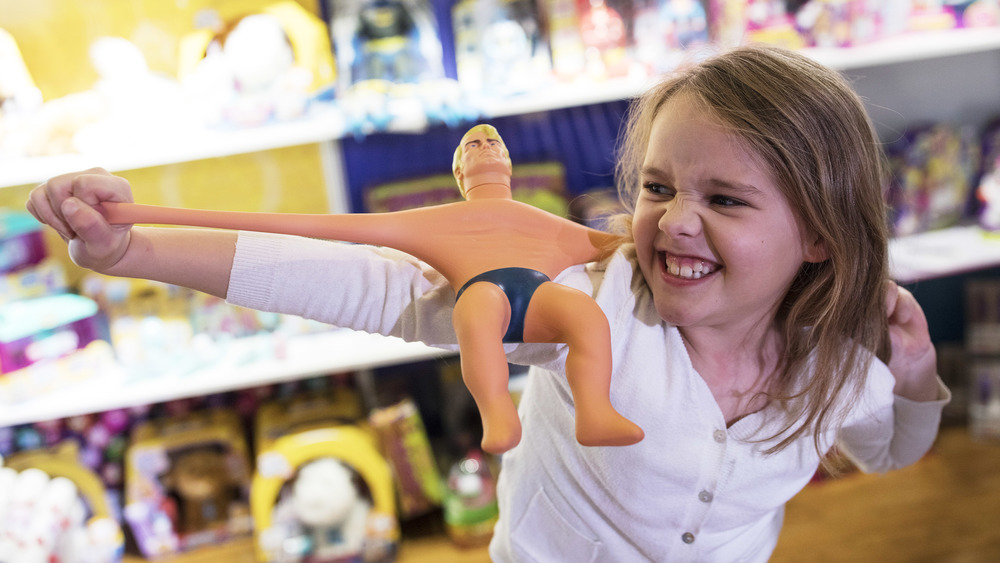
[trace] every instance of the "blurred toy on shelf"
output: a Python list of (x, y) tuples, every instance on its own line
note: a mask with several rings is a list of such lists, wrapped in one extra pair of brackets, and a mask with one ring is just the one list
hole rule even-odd
[(996, 0), (952, 0), (950, 3), (955, 12), (959, 27), (967, 27), (972, 28), (1000, 26), (1000, 1)]
[(485, 455), (479, 449), (472, 449), (450, 467), (447, 479), (447, 488), (444, 499), (444, 517), (446, 533), (452, 542), (461, 547), (474, 547), (488, 544), (493, 534), (493, 530), (499, 515), (494, 474)]
[(241, 421), (235, 412), (227, 409), (214, 409), (178, 418), (151, 420), (134, 427), (126, 456), (124, 514), (143, 556), (153, 557), (190, 549), (203, 545), (222, 543), (236, 537), (249, 535), (252, 527), (249, 511), (250, 459)]
[(887, 148), (892, 175), (887, 196), (892, 213), (891, 220), (893, 235), (901, 236), (955, 225), (968, 214), (981, 159), (980, 146), (976, 133), (969, 127), (959, 127), (943, 123), (926, 126), (913, 127)]
[(40, 225), (29, 213), (0, 209), (0, 306), (18, 300), (48, 296), (68, 292), (65, 270), (58, 259), (49, 257)]
[[(1, 154), (8, 157), (27, 157), (79, 153), (109, 152), (177, 134), (191, 121), (182, 107), (179, 85), (176, 80), (150, 70), (143, 54), (132, 42), (120, 37), (100, 37), (91, 43), (88, 50), (91, 63), (99, 78), (89, 89), (46, 101), (5, 128)], [(157, 131), (156, 135), (145, 135), (144, 131)]]
[(116, 355), (123, 368), (134, 378), (148, 378), (169, 375), (184, 375), (216, 365), (234, 366), (258, 360), (283, 359), (288, 340), (296, 336), (331, 330), (328, 325), (291, 316), (259, 312), (231, 305), (221, 299), (175, 286), (144, 280), (118, 278), (89, 274), (81, 282), (80, 291), (97, 302), (108, 324), (108, 332)]
[(946, 0), (911, 0), (911, 10), (908, 21), (908, 31), (921, 31), (951, 29), (956, 27), (958, 22), (954, 11)]
[[(119, 385), (125, 380), (126, 375), (116, 360), (112, 349), (106, 340), (94, 340), (81, 348), (72, 350), (57, 358), (44, 359), (22, 368), (0, 375), (0, 405), (10, 405), (32, 401), (48, 394), (71, 394), (82, 384)], [(47, 353), (66, 347), (74, 336), (69, 333), (56, 337)], [(51, 343), (45, 343), (46, 348)]]
[(543, 87), (552, 79), (552, 66), (548, 43), (543, 32), (537, 0), (460, 0), (452, 8), (457, 74), (462, 88), (473, 95), (499, 98), (521, 94)]
[(577, 0), (540, 0), (544, 18), (547, 23), (547, 33), (551, 54), (554, 77), (562, 81), (574, 81), (583, 74), (585, 69), (585, 50), (580, 30)]
[(440, 506), (443, 498), (443, 484), (421, 416), (413, 400), (406, 398), (395, 404), (373, 410), (369, 416), (369, 422), (376, 433), (381, 450), (388, 460), (394, 474), (401, 518), (406, 519), (424, 514)]
[(630, 40), (629, 31), (626, 25), (626, 16), (621, 15), (622, 10), (631, 6), (621, 1), (614, 6), (609, 5), (607, 0), (578, 0), (580, 33), (583, 41), (585, 60), (585, 73), (593, 78), (604, 79), (626, 76), (629, 72), (630, 62), (628, 47)]
[(649, 72), (656, 73), (667, 71), (677, 66), (691, 51), (708, 44), (710, 40), (708, 22), (708, 14), (703, 0), (638, 0), (635, 5), (633, 26), (634, 48), (634, 57), (648, 68)]
[(0, 463), (0, 561), (18, 563), (114, 563), (122, 560), (124, 549), (124, 535), (109, 506), (99, 479), (92, 471), (78, 462), (71, 448), (58, 448), (17, 454)]
[(875, 14), (865, 10), (868, 3), (852, 2), (841, 0), (808, 0), (795, 14), (796, 25), (807, 46), (826, 47), (847, 47), (855, 44), (854, 32), (855, 28), (854, 21), (857, 16), (859, 32), (871, 38), (875, 36)]
[(69, 291), (65, 267), (59, 259), (50, 257), (44, 259), (37, 264), (24, 267), (12, 272), (0, 274), (0, 305), (20, 300), (37, 298), (65, 293)]
[(726, 46), (732, 46), (744, 43), (769, 43), (795, 49), (806, 46), (797, 29), (793, 12), (789, 8), (787, 0), (713, 0), (709, 12), (711, 19), (710, 23), (715, 40)]
[(1, 122), (23, 113), (28, 113), (38, 108), (43, 100), (41, 92), (37, 87), (25, 63), (16, 41), (10, 33), (0, 27), (0, 112)]
[(39, 362), (57, 360), (85, 347), (100, 336), (96, 317), (98, 312), (96, 303), (88, 298), (71, 294), (63, 294), (11, 302), (0, 306), (0, 373), (6, 373), (25, 368)]
[(129, 372), (138, 377), (153, 377), (167, 373), (185, 373), (206, 364), (205, 355), (212, 355), (203, 348), (196, 347), (189, 315), (189, 291), (177, 287), (150, 281), (108, 277), (92, 274), (81, 280), (81, 294), (88, 296), (98, 303), (107, 320), (110, 339), (119, 362)]
[(981, 227), (992, 232), (1000, 231), (1000, 117), (986, 124), (982, 137), (982, 168), (975, 194), (980, 204), (978, 214), (978, 221)]
[(443, 51), (436, 20), (427, 0), (349, 0), (336, 2), (327, 0), (331, 32), (338, 71), (338, 105), (344, 114), (346, 131), (359, 136), (389, 129), (421, 131), (431, 123), (454, 125), (476, 116), (478, 112), (467, 103), (456, 80), (447, 78), (444, 70)]
[(10, 33), (0, 27), (0, 160), (6, 156), (19, 156), (20, 148), (15, 146), (10, 136), (22, 128), (21, 123), (29, 119), (43, 104), (43, 95), (36, 85), (26, 65), (16, 41)]
[(336, 69), (326, 24), (295, 1), (287, 0), (266, 6), (258, 11), (226, 22), (214, 11), (201, 12), (201, 28), (180, 39), (179, 74), (188, 104), (196, 110), (202, 122), (210, 126), (246, 127), (299, 118), (308, 113), (311, 103), (318, 100), (331, 101), (334, 93)]
[(255, 551), (259, 562), (277, 562), (392, 561), (395, 557), (399, 536), (390, 468), (378, 451), (373, 436), (364, 426), (322, 421), (290, 405), (273, 403), (270, 409), (262, 409), (258, 416), (257, 467), (252, 486), (251, 507), (255, 524)]
[(174, 138), (182, 135), (194, 123), (183, 104), (180, 84), (176, 79), (151, 70), (143, 53), (133, 42), (121, 37), (101, 37), (94, 41), (89, 48), (90, 59), (99, 77), (89, 92), (97, 96), (104, 109), (100, 119), (81, 128), (73, 137), (74, 148), (81, 153), (99, 153), (132, 148), (137, 144), (156, 143), (153, 139)]
[(0, 209), (0, 274), (4, 274), (39, 264), (47, 255), (42, 227), (29, 213)]

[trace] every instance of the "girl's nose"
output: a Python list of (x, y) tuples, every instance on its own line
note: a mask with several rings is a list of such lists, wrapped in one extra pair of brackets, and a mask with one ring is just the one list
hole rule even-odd
[(687, 236), (696, 236), (701, 233), (702, 226), (701, 219), (695, 204), (680, 196), (676, 196), (671, 200), (663, 203), (664, 209), (658, 224), (660, 230), (672, 236), (678, 237)]

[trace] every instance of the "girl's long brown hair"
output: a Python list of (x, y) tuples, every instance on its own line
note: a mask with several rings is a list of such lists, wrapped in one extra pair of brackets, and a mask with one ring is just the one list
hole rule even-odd
[[(639, 169), (648, 146), (652, 122), (667, 100), (681, 92), (693, 96), (763, 158), (791, 206), (809, 230), (824, 242), (830, 258), (820, 264), (804, 263), (779, 308), (776, 320), (784, 337), (785, 353), (767, 395), (785, 410), (783, 430), (763, 440), (775, 443), (765, 451), (777, 452), (809, 432), (822, 457), (821, 433), (842, 424), (844, 413), (837, 406), (861, 395), (873, 355), (887, 362), (890, 350), (885, 309), (888, 235), (883, 191), (886, 167), (881, 145), (860, 99), (841, 75), (796, 53), (773, 47), (749, 46), (734, 49), (677, 72), (637, 100), (631, 107), (621, 145), (617, 171), (619, 194), (627, 211), (632, 212), (639, 188)], [(628, 216), (623, 217), (626, 230), (630, 225)]]

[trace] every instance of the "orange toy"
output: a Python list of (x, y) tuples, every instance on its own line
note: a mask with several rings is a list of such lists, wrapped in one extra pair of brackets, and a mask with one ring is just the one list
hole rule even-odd
[(479, 408), (484, 427), (483, 450), (500, 454), (519, 443), (522, 427), (507, 388), (508, 371), (502, 342), (567, 343), (566, 371), (575, 404), (577, 441), (588, 446), (635, 444), (644, 437), (641, 429), (614, 410), (609, 399), (611, 371), (610, 328), (602, 309), (583, 292), (549, 281), (567, 267), (600, 259), (613, 252), (619, 237), (586, 227), (512, 199), (510, 187), (511, 165), (508, 152), (495, 128), (481, 124), (467, 131), (455, 153), (454, 174), (466, 201), (390, 213), (321, 215), (203, 211), (120, 203), (103, 203), (104, 213), (111, 224), (156, 223), (272, 232), (392, 247), (425, 261), (447, 279), (458, 295), (452, 319), (460, 348), (464, 380)]

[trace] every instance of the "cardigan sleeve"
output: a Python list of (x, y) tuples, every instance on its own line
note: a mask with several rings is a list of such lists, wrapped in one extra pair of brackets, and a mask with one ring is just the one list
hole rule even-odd
[(234, 304), (264, 311), (296, 315), (337, 326), (453, 348), (456, 341), (451, 322), (455, 294), (442, 275), (412, 256), (391, 249), (261, 233), (240, 232), (226, 300)]
[(886, 366), (877, 360), (874, 366), (868, 393), (861, 402), (859, 406), (841, 429), (838, 440), (839, 447), (862, 471), (879, 473), (904, 467), (918, 461), (929, 451), (937, 436), (943, 408), (951, 399), (951, 393), (939, 378), (937, 400), (922, 402), (913, 401), (891, 393), (894, 379)]

